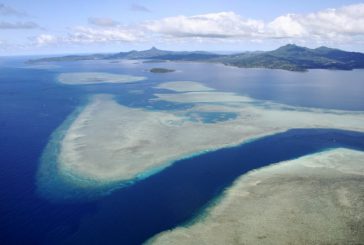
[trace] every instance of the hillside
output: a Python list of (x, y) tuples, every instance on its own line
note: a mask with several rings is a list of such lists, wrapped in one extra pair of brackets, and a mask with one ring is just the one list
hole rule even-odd
[(315, 49), (311, 49), (290, 44), (289, 44), (272, 51), (251, 53), (245, 53), (223, 57), (216, 60), (225, 64), (240, 67), (244, 67), (248, 68), (255, 67), (290, 70), (295, 71), (304, 71), (308, 69), (332, 69), (349, 70), (357, 68), (364, 68), (364, 54), (356, 52), (348, 52), (337, 49), (333, 49), (325, 47), (320, 47)]

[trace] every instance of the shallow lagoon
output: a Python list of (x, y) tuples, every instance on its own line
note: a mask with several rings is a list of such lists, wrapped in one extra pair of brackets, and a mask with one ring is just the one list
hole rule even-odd
[[(2, 219), (0, 234), (1, 241), (9, 243), (47, 244), (64, 239), (72, 243), (89, 242), (94, 243), (110, 241), (131, 244), (138, 244), (156, 233), (187, 221), (226, 187), (240, 174), (266, 164), (289, 159), (328, 148), (341, 146), (363, 150), (363, 134), (333, 130), (294, 130), (287, 133), (273, 136), (235, 148), (222, 150), (186, 160), (181, 161), (162, 172), (127, 188), (118, 190), (103, 198), (93, 201), (70, 203), (61, 203), (43, 199), (36, 194), (35, 187), (35, 179), (39, 158), (51, 134), (75, 108), (82, 104), (89, 95), (96, 93), (111, 93), (119, 95), (119, 102), (127, 106), (166, 110), (186, 107), (190, 106), (160, 101), (149, 102), (156, 90), (152, 88), (159, 83), (171, 81), (190, 80), (201, 82), (219, 90), (236, 91), (254, 98), (274, 101), (293, 105), (352, 110), (364, 110), (364, 87), (362, 83), (363, 71), (310, 71), (306, 73), (295, 73), (283, 71), (252, 69), (240, 69), (218, 65), (183, 63), (162, 63), (163, 67), (174, 68), (179, 72), (167, 74), (150, 74), (145, 70), (156, 64), (147, 64), (91, 62), (60, 63), (58, 67), (44, 68), (1, 68), (0, 79), (0, 104), (1, 166), (0, 191), (2, 198), (0, 209)], [(108, 85), (67, 86), (55, 83), (55, 79), (60, 72), (90, 71), (107, 72), (149, 77), (138, 84)], [(14, 62), (10, 66), (25, 66), (20, 63)]]

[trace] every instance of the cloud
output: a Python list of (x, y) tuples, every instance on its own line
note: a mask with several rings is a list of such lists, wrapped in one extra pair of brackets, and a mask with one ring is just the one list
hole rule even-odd
[[(32, 48), (28, 46), (30, 45), (15, 42), (7, 40), (0, 39), (0, 52), (6, 55), (10, 54), (7, 52), (11, 51), (10, 52), (15, 50), (19, 51), (22, 50), (26, 50), (30, 48)], [(34, 47), (34, 46), (32, 47), (33, 49)]]
[(287, 37), (314, 37), (322, 39), (336, 38), (341, 38), (359, 35), (364, 35), (364, 4), (355, 4), (336, 9), (329, 9), (305, 15), (300, 15), (290, 14), (278, 17), (270, 23), (268, 25), (268, 30), (275, 34), (276, 36)]
[(117, 27), (102, 29), (98, 28), (80, 27), (75, 28), (73, 32), (68, 35), (67, 39), (69, 42), (80, 43), (86, 43), (109, 42), (130, 42), (138, 40), (141, 34), (133, 30), (126, 27), (118, 26)]
[[(30, 21), (20, 21), (16, 22), (0, 21), (0, 30), (9, 29), (7, 30), (16, 29), (33, 29), (40, 28), (38, 24), (34, 22)], [(5, 17), (29, 17), (28, 14), (22, 11), (13, 8), (4, 4), (0, 3), (0, 16)]]
[(133, 3), (130, 8), (131, 11), (142, 12), (151, 12), (149, 8), (148, 10), (148, 8), (144, 6), (139, 4)]
[[(247, 42), (259, 43), (264, 41), (283, 43), (291, 42), (323, 45), (328, 44), (333, 45), (337, 44), (342, 45), (352, 44), (358, 46), (364, 43), (364, 4), (356, 4), (334, 9), (326, 9), (321, 11), (305, 14), (297, 14), (291, 13), (279, 16), (269, 21), (245, 18), (233, 12), (226, 12), (212, 13), (190, 16), (175, 16), (128, 25), (123, 25), (109, 18), (99, 18), (93, 17), (89, 18), (89, 26), (81, 26), (72, 28), (65, 34), (61, 36), (53, 36), (49, 34), (43, 34), (34, 39), (38, 46), (54, 44), (80, 44), (129, 42), (138, 43), (142, 42), (159, 43), (184, 43), (192, 41), (196, 43), (211, 43), (222, 42), (226, 43)], [(35, 24), (18, 23), (20, 27), (35, 27)], [(0, 24), (9, 28), (16, 25), (2, 22)]]
[(212, 13), (203, 15), (189, 16), (191, 17), (183, 16), (170, 17), (160, 20), (147, 22), (145, 26), (150, 31), (175, 37), (191, 37), (214, 38), (234, 38), (249, 37), (257, 35), (264, 26), (263, 21), (248, 19), (244, 19), (235, 13), (233, 12), (221, 12), (219, 13)]
[(266, 25), (265, 31), (263, 32), (266, 37), (277, 38), (285, 38), (300, 37), (306, 35), (308, 35), (306, 28), (301, 24), (299, 19), (298, 19), (293, 15), (289, 14), (287, 15), (278, 17)]
[(36, 46), (43, 46), (55, 44), (57, 45), (64, 44), (81, 44), (104, 43), (113, 43), (134, 42), (143, 40), (144, 36), (143, 32), (136, 30), (131, 29), (127, 27), (122, 26), (118, 26), (110, 28), (94, 28), (81, 26), (73, 29), (65, 35), (61, 36), (57, 36), (49, 34), (42, 34), (32, 39)]
[(5, 5), (1, 3), (0, 4), (0, 15), (5, 16), (11, 16), (24, 17), (28, 15), (26, 13), (15, 9), (9, 6)]
[(34, 29), (39, 28), (38, 24), (29, 21), (25, 22), (16, 22), (14, 23), (2, 21), (0, 23), (0, 29)]
[(108, 27), (112, 27), (118, 25), (118, 22), (113, 20), (114, 19), (108, 18), (91, 17), (88, 20), (89, 24), (97, 26)]
[(58, 39), (56, 36), (48, 34), (42, 34), (38, 36), (35, 39), (35, 41), (37, 46), (42, 46), (51, 44), (56, 43), (59, 41), (59, 37)]
[(0, 51), (7, 51), (10, 47), (9, 43), (8, 42), (4, 40), (0, 40)]
[(233, 12), (222, 12), (191, 16), (176, 16), (147, 22), (144, 25), (146, 29), (152, 32), (168, 38), (182, 38), (215, 39), (253, 40), (278, 39), (299, 39), (304, 40), (308, 38), (316, 40), (330, 40), (334, 39), (341, 40), (347, 40), (356, 36), (364, 36), (364, 4), (356, 4), (334, 9), (328, 9), (321, 11), (303, 15), (299, 14), (288, 14), (277, 17), (271, 21), (265, 22), (261, 20), (244, 18)]

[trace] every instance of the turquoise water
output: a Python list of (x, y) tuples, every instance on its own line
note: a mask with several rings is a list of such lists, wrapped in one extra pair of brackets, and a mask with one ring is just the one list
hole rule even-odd
[[(163, 81), (190, 80), (200, 82), (220, 90), (237, 92), (257, 99), (273, 101), (289, 105), (351, 110), (364, 110), (364, 92), (363, 79), (364, 71), (330, 71), (316, 70), (303, 73), (258, 69), (240, 69), (210, 64), (184, 63), (143, 64), (98, 62), (60, 63), (49, 69), (24, 68), (21, 59), (2, 62), (0, 69), (0, 226), (0, 240), (2, 244), (139, 244), (160, 231), (172, 228), (191, 219), (205, 206), (216, 197), (239, 176), (247, 171), (279, 161), (290, 159), (329, 148), (342, 147), (364, 150), (364, 135), (356, 132), (322, 129), (298, 129), (260, 139), (240, 146), (220, 150), (183, 160), (160, 172), (125, 188), (119, 189), (98, 199), (58, 200), (46, 199), (36, 191), (37, 172), (42, 154), (53, 132), (91, 95), (97, 93), (108, 93), (116, 95), (118, 102), (127, 106), (163, 110), (191, 108), (191, 104), (180, 104), (164, 102), (149, 102), (154, 93), (163, 91), (152, 88)], [(58, 74), (65, 71), (98, 71), (147, 76), (147, 80), (140, 83), (128, 84), (68, 86), (57, 83), (55, 79)], [(234, 113), (219, 113), (195, 114), (191, 113), (190, 120), (200, 120), (210, 123), (221, 120), (230, 120), (235, 117)], [(161, 66), (178, 70), (178, 72), (165, 74), (150, 74), (144, 70), (156, 66)]]

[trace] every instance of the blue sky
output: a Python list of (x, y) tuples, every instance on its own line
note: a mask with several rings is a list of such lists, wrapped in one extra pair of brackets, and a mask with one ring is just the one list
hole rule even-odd
[(260, 0), (250, 1), (234, 0), (226, 1), (207, 1), (187, 0), (175, 2), (161, 0), (157, 1), (73, 0), (54, 0), (50, 1), (38, 0), (2, 0), (0, 4), (0, 55), (102, 52), (113, 52), (149, 48), (154, 45), (161, 49), (226, 51), (245, 50), (267, 50), (275, 48), (286, 43), (294, 43), (310, 47), (325, 45), (350, 50), (364, 51), (364, 4), (357, 1), (329, 0), (309, 1), (299, 4), (287, 0), (277, 1)]

